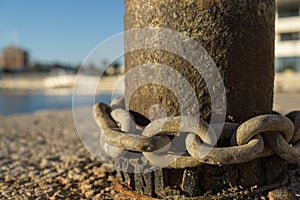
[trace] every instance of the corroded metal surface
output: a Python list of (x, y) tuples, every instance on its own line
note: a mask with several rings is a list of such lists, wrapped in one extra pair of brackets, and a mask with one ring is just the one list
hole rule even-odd
[(300, 160), (300, 140), (293, 144), (294, 145), (289, 144), (279, 132), (275, 132), (271, 134), (265, 134), (264, 136), (274, 152), (284, 159), (287, 160), (291, 161), (295, 161)]
[[(228, 165), (248, 162), (263, 157), (270, 156), (274, 152), (289, 162), (300, 159), (300, 140), (290, 144), (291, 139), (296, 135), (298, 130), (294, 128), (294, 125), (289, 118), (275, 114), (262, 115), (254, 117), (239, 125), (231, 123), (225, 126), (222, 140), (226, 139), (231, 141), (231, 145), (223, 147), (214, 146), (214, 141), (218, 140), (217, 136), (205, 121), (191, 117), (186, 116), (168, 117), (161, 118), (153, 121), (141, 131), (141, 136), (130, 132), (124, 133), (117, 129), (115, 123), (111, 117), (109, 106), (102, 103), (97, 103), (94, 107), (95, 118), (105, 136), (108, 143), (120, 148), (131, 151), (142, 152), (147, 159), (155, 166), (175, 169), (188, 168), (199, 166), (203, 164), (220, 165)], [(190, 133), (176, 145), (172, 145), (170, 137), (178, 137), (183, 133)], [(300, 112), (293, 112), (296, 118), (300, 117)], [(121, 110), (119, 118), (127, 111), (117, 108)], [(185, 154), (186, 149), (191, 156)], [(181, 148), (183, 152), (177, 152)], [(261, 134), (265, 137), (263, 141)], [(229, 133), (230, 129), (233, 132)]]
[[(126, 7), (124, 20), (125, 30), (137, 28), (152, 27), (168, 28), (185, 34), (200, 43), (208, 52), (216, 64), (223, 78), (227, 95), (227, 113), (233, 120), (240, 122), (255, 116), (272, 112), (274, 71), (274, 42), (275, 0), (269, 0), (192, 0), (183, 1), (173, 0), (162, 1), (158, 0), (125, 0)], [(144, 49), (131, 52), (125, 55), (125, 70), (128, 71), (137, 66), (148, 63), (157, 63), (164, 64), (174, 69), (184, 76), (194, 88), (198, 99), (202, 119), (208, 120), (211, 112), (210, 97), (205, 83), (196, 70), (185, 60), (169, 52), (150, 49)], [(148, 109), (154, 104), (161, 104), (169, 116), (179, 115), (180, 106), (173, 92), (162, 86), (149, 84), (140, 88), (125, 100), (130, 102), (129, 109), (144, 115), (148, 117)], [(125, 78), (126, 94), (130, 94), (138, 83)], [(147, 74), (140, 74), (140, 80), (149, 75)], [(126, 37), (125, 39), (125, 50), (126, 48)], [(149, 42), (145, 36), (145, 41)]]
[(250, 141), (246, 144), (239, 146), (229, 147), (217, 148), (213, 148), (204, 158), (202, 152), (201, 154), (202, 143), (199, 139), (194, 137), (194, 135), (190, 135), (187, 139), (187, 149), (190, 155), (202, 162), (202, 163), (220, 165), (227, 165), (241, 163), (245, 163), (251, 161), (260, 157), (260, 155), (263, 151), (264, 147), (264, 143), (261, 136), (257, 135)]
[(246, 143), (254, 136), (260, 133), (265, 132), (279, 131), (283, 134), (285, 141), (290, 142), (294, 134), (294, 126), (292, 122), (287, 118), (282, 116), (276, 115), (261, 115), (248, 120), (241, 125), (237, 130), (236, 136), (236, 140), (238, 145), (242, 145)]
[(103, 132), (103, 134), (107, 136), (106, 141), (111, 144), (119, 144), (118, 148), (119, 147), (125, 150), (137, 151), (141, 152), (146, 151), (154, 151), (159, 149), (169, 143), (170, 139), (166, 136), (161, 136), (147, 137), (130, 133), (125, 133), (120, 130), (116, 123), (110, 116), (111, 109), (107, 104), (99, 103), (94, 106), (94, 116), (99, 126)]

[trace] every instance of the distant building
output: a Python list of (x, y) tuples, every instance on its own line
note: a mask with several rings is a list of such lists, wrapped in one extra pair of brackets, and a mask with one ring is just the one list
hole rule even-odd
[(17, 47), (11, 46), (4, 49), (0, 58), (0, 66), (3, 70), (16, 71), (23, 71), (27, 69), (29, 61), (28, 54), (26, 51), (19, 48)]
[(275, 54), (276, 60), (275, 65), (277, 71), (282, 71), (285, 69), (292, 69), (300, 73), (300, 0), (276, 0), (277, 5), (276, 24), (276, 41)]

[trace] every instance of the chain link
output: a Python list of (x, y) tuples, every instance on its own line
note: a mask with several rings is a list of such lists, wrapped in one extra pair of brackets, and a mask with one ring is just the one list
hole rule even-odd
[(293, 144), (289, 144), (282, 136), (279, 132), (271, 132), (271, 134), (265, 134), (264, 137), (267, 142), (270, 146), (273, 151), (282, 158), (286, 160), (291, 162), (292, 161), (300, 160), (300, 140)]
[(105, 137), (107, 143), (125, 150), (140, 152), (152, 152), (159, 149), (164, 146), (170, 143), (170, 138), (164, 135), (149, 137), (145, 137), (145, 136), (122, 132), (115, 121), (111, 117), (110, 112), (111, 114), (111, 108), (107, 105), (103, 103), (99, 103), (94, 106), (94, 116), (97, 123)]
[(247, 162), (258, 158), (263, 151), (264, 147), (264, 143), (262, 137), (259, 135), (254, 136), (248, 143), (240, 146), (228, 147), (216, 147), (211, 149), (207, 155), (203, 156), (203, 147), (206, 145), (203, 145), (199, 138), (191, 134), (187, 138), (186, 143), (187, 141), (187, 149), (191, 156), (203, 163), (217, 165), (227, 165)]
[[(128, 113), (124, 110), (125, 106), (124, 98), (119, 98), (119, 97), (112, 100), (111, 107), (112, 110), (111, 113), (112, 118), (117, 122), (122, 132), (135, 132), (134, 126), (134, 122), (131, 119)], [(105, 136), (104, 134), (101, 134), (100, 144), (104, 149), (107, 155), (111, 157), (116, 158), (121, 156), (125, 154), (125, 151), (121, 148), (111, 145), (106, 141)]]
[[(150, 137), (157, 135), (161, 135), (163, 134), (171, 136), (179, 136), (179, 133), (187, 132), (191, 133), (195, 133), (201, 137), (201, 140), (208, 144), (212, 144), (214, 140), (217, 141), (217, 137), (215, 133), (207, 134), (209, 125), (205, 121), (199, 120), (195, 118), (184, 116), (179, 117), (167, 117), (158, 119), (150, 123), (143, 131), (143, 135)], [(201, 162), (194, 158), (189, 156), (185, 155), (184, 156), (185, 152), (180, 152), (174, 153), (176, 152), (169, 153), (167, 152), (171, 146), (171, 143), (158, 151), (154, 152), (143, 152), (143, 154), (150, 162), (156, 166), (160, 167), (177, 168), (181, 168), (192, 167), (201, 165)]]
[(236, 133), (236, 142), (238, 145), (242, 145), (247, 143), (250, 139), (259, 134), (263, 132), (272, 132), (276, 131), (281, 132), (285, 140), (288, 142), (291, 140), (294, 134), (294, 126), (290, 119), (286, 117), (272, 114), (273, 115), (264, 115), (258, 116), (248, 120), (240, 125), (237, 130)]
[[(300, 159), (300, 111), (290, 112), (286, 117), (276, 114), (261, 115), (248, 120), (242, 124), (230, 123), (225, 123), (223, 129), (222, 134), (218, 137), (205, 121), (191, 117), (183, 116), (161, 118), (153, 121), (143, 130), (139, 131), (139, 127), (135, 123), (129, 112), (124, 109), (124, 99), (120, 98), (113, 102), (112, 108), (104, 103), (97, 103), (94, 107), (94, 116), (97, 123), (101, 130), (101, 146), (104, 146), (108, 155), (112, 157), (119, 157), (128, 151), (140, 152), (155, 166), (167, 168), (182, 168), (195, 167), (203, 164), (222, 165), (227, 165), (243, 163), (259, 158), (269, 156), (275, 153), (284, 159), (290, 162)], [(187, 148), (182, 152), (175, 152), (173, 145), (172, 138), (179, 137), (183, 133), (189, 133), (181, 144)], [(230, 145), (226, 147), (217, 147), (213, 144), (218, 140), (230, 141)]]
[(292, 112), (286, 115), (286, 117), (288, 117), (293, 122), (295, 126), (294, 135), (292, 139), (291, 138), (291, 143), (294, 143), (298, 141), (299, 139), (300, 141), (300, 111), (296, 111)]

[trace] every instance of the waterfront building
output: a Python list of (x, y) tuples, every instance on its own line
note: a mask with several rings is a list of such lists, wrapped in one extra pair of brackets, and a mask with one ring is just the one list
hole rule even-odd
[(300, 0), (276, 0), (277, 7), (276, 20), (276, 31), (275, 54), (276, 59), (275, 63), (276, 71), (282, 71), (287, 69), (296, 71), (300, 73)]
[(28, 52), (20, 48), (14, 46), (10, 46), (5, 48), (4, 49), (0, 58), (0, 66), (3, 70), (14, 71), (25, 71), (27, 68), (29, 63)]

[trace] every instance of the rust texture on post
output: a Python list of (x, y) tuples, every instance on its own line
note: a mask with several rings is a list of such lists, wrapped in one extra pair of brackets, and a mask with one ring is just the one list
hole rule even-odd
[[(126, 9), (124, 22), (126, 30), (137, 28), (152, 27), (168, 28), (182, 33), (192, 38), (201, 44), (208, 52), (214, 60), (223, 78), (227, 96), (227, 114), (236, 121), (240, 122), (260, 114), (271, 113), (273, 100), (274, 64), (274, 38), (275, 0), (172, 0), (125, 0)], [(210, 97), (204, 81), (187, 61), (169, 52), (147, 49), (139, 51), (135, 51), (125, 55), (125, 70), (127, 71), (139, 65), (147, 63), (159, 63), (172, 67), (183, 75), (195, 89), (199, 103), (201, 118), (208, 120), (210, 115)], [(130, 101), (130, 109), (147, 117), (149, 108), (154, 104), (161, 104), (169, 115), (179, 115), (179, 104), (174, 94), (168, 89), (158, 85), (146, 85), (137, 90), (130, 98), (125, 100)], [(134, 87), (136, 83), (126, 80), (126, 94)], [(141, 73), (141, 81), (143, 76), (149, 76)]]
[[(192, 38), (201, 44), (213, 59), (222, 77), (226, 89), (227, 105), (227, 121), (242, 122), (257, 115), (272, 113), (274, 74), (274, 46), (275, 0), (131, 0), (125, 0), (125, 15), (124, 19), (125, 31), (137, 28), (157, 27), (171, 29), (182, 33)], [(128, 174), (124, 172), (119, 172), (119, 182), (140, 193), (157, 196), (175, 195), (194, 196), (202, 195), (209, 191), (215, 194), (231, 187), (240, 186), (244, 187), (257, 186), (273, 183), (286, 174), (286, 163), (276, 156), (266, 158), (259, 159), (243, 164), (224, 166), (216, 166), (204, 165), (200, 167), (180, 170), (172, 169), (164, 169), (148, 174)], [(200, 115), (203, 120), (209, 121), (211, 114), (211, 99), (205, 82), (189, 62), (171, 52), (161, 50), (143, 49), (130, 52), (125, 54), (125, 72), (141, 65), (152, 63), (162, 64), (171, 67), (185, 77), (195, 90), (199, 105)], [(131, 111), (139, 116), (149, 117), (149, 110), (153, 104), (160, 104), (169, 116), (180, 115), (180, 105), (176, 96), (170, 89), (158, 84), (151, 84), (145, 85), (133, 91), (139, 83), (125, 77), (125, 97)], [(140, 74), (141, 81), (150, 74)], [(143, 123), (148, 121), (136, 118), (137, 122)], [(149, 190), (149, 180), (152, 185)], [(125, 50), (126, 48), (126, 36), (125, 38)]]

